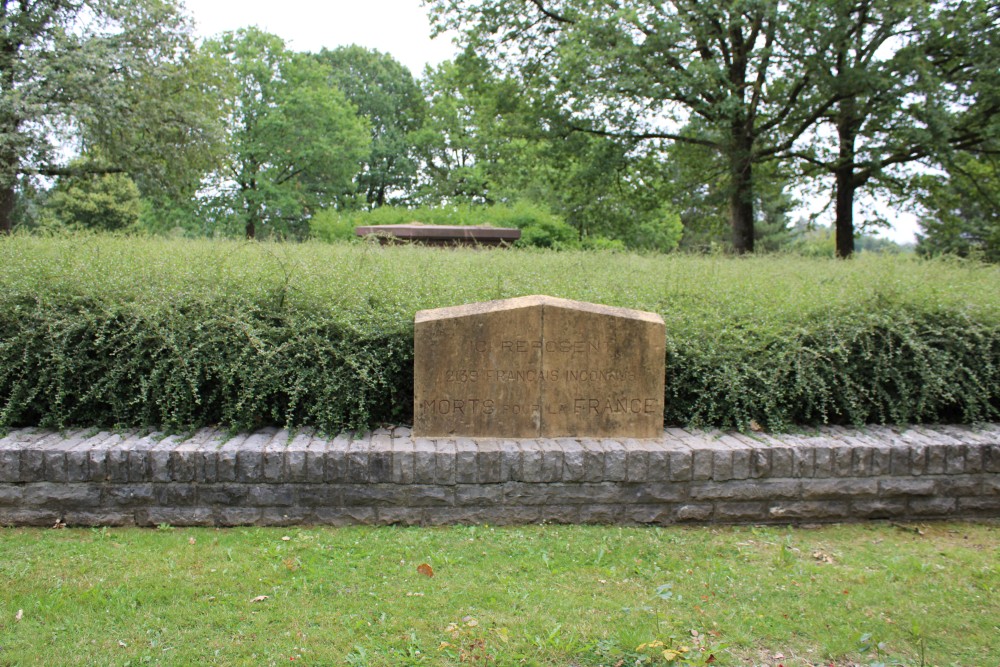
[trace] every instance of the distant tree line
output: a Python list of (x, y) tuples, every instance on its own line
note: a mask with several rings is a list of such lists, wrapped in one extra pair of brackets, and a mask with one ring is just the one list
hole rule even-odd
[[(326, 237), (366, 212), (396, 207), (441, 220), (436, 210), (469, 211), (496, 206), (497, 216), (520, 220), (528, 210), (541, 243), (656, 249), (729, 247), (739, 253), (807, 244), (850, 257), (863, 230), (885, 223), (869, 202), (893, 203), (917, 214), (923, 230), (918, 250), (925, 254), (954, 253), (1000, 261), (1000, 42), (1000, 5), (990, 0), (722, 0), (718, 2), (611, 0), (431, 0), (428, 4), (438, 28), (458, 31), (461, 55), (416, 77), (389, 55), (353, 45), (309, 54), (293, 52), (276, 36), (251, 27), (199, 42), (176, 0), (1, 0), (0, 5), (0, 229), (78, 226), (196, 235), (302, 238), (319, 228)], [(829, 200), (830, 235), (816, 221), (791, 217), (805, 196)]]

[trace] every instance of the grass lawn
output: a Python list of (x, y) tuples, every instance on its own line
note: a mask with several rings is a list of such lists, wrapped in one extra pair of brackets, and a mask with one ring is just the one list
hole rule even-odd
[(532, 527), (205, 529), (1, 529), (0, 536), (0, 665), (287, 664), (320, 665), (628, 665), (645, 664), (782, 665), (1000, 665), (1000, 523), (910, 525), (867, 524), (798, 529), (778, 527), (650, 528), (539, 526)]

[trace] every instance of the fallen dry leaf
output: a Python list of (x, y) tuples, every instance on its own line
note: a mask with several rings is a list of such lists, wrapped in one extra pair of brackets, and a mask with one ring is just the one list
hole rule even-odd
[(829, 555), (821, 551), (815, 551), (812, 555), (813, 558), (818, 561), (823, 563), (832, 564), (834, 563), (834, 559)]
[(289, 536), (284, 536), (280, 539), (283, 541), (287, 541), (286, 542), (291, 540), (291, 537)]
[(196, 538), (192, 537), (190, 537), (188, 541), (190, 545), (192, 545), (196, 544)]
[(434, 572), (432, 568), (429, 564), (424, 563), (417, 566), (417, 572), (428, 577), (434, 577)]
[(252, 603), (256, 603), (264, 601), (270, 598), (266, 595), (261, 595), (256, 597), (251, 600)]
[(755, 432), (759, 432), (763, 431), (763, 427), (759, 423), (752, 419), (749, 424), (750, 429)]
[(124, 641), (120, 640), (119, 639), (118, 643), (119, 646), (126, 649), (127, 645)]
[(19, 609), (16, 614), (15, 616), (15, 620), (19, 622), (23, 619), (23, 615), (24, 615), (23, 609)]

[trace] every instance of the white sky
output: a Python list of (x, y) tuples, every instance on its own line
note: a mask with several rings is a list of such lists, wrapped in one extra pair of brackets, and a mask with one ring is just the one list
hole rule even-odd
[(431, 40), (431, 27), (421, 0), (234, 0), (182, 0), (189, 13), (195, 20), (198, 34), (206, 38), (223, 32), (253, 26), (282, 37), (291, 50), (316, 52), (325, 47), (329, 49), (354, 44), (389, 53), (410, 69), (414, 76), (419, 77), (427, 64), (436, 65), (455, 56), (456, 50), (449, 36), (443, 35)]
[[(316, 52), (321, 49), (356, 44), (390, 54), (410, 69), (415, 77), (420, 77), (427, 65), (434, 66), (455, 56), (457, 52), (450, 35), (442, 35), (432, 40), (427, 11), (419, 0), (232, 0), (182, 0), (189, 13), (195, 21), (197, 32), (201, 37), (212, 37), (222, 32), (253, 26), (282, 37), (291, 50)], [(894, 229), (878, 231), (878, 236), (884, 236), (901, 243), (915, 242), (916, 222), (912, 215), (884, 211), (890, 220), (895, 220)], [(856, 222), (860, 223), (864, 216), (864, 204), (859, 200), (856, 204)], [(805, 208), (821, 208), (826, 202), (814, 202)]]

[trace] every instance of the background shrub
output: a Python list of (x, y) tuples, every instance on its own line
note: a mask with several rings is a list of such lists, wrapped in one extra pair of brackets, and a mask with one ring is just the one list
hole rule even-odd
[(371, 427), (381, 422), (408, 422), (412, 414), (412, 321), (416, 310), (537, 293), (659, 312), (667, 326), (666, 420), (669, 424), (747, 428), (751, 420), (773, 429), (793, 424), (996, 420), (1000, 409), (1000, 269), (961, 261), (922, 261), (897, 257), (860, 257), (850, 262), (775, 256), (742, 259), (584, 252), (438, 250), (412, 246), (384, 247), (368, 244), (287, 244), (123, 238), (85, 235), (50, 238), (17, 236), (0, 239), (0, 426), (152, 426), (180, 430), (211, 423), (242, 430), (266, 424), (315, 427), (328, 432)]

